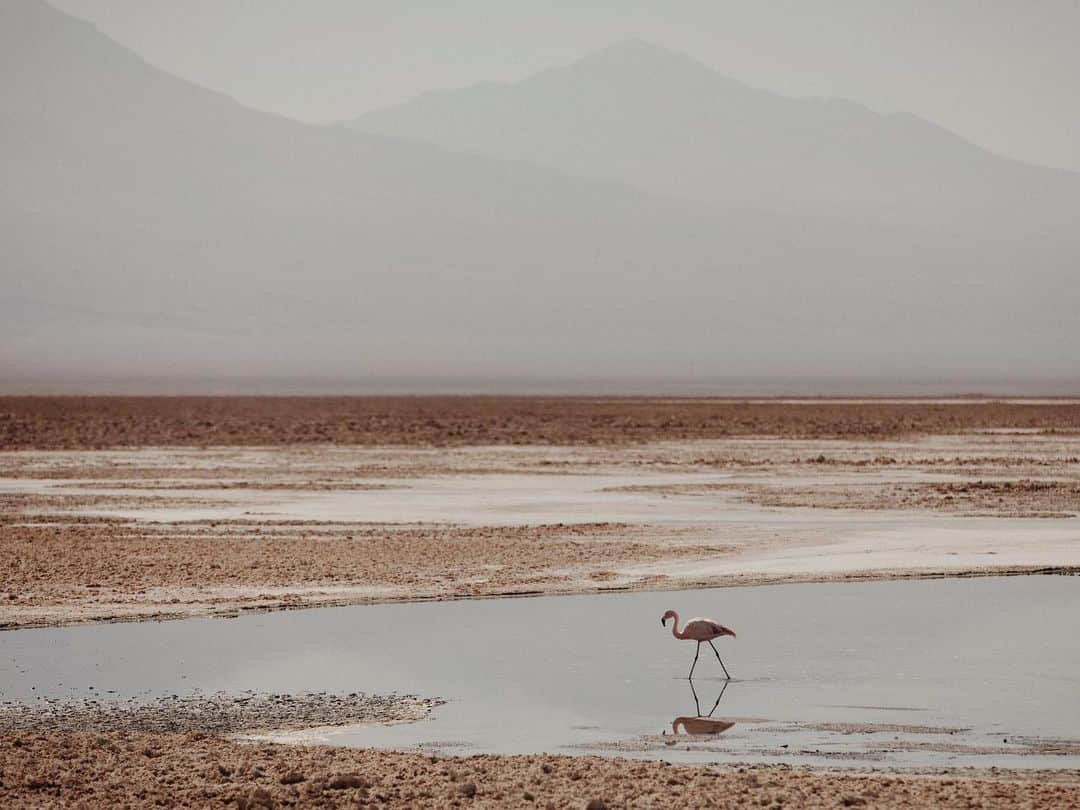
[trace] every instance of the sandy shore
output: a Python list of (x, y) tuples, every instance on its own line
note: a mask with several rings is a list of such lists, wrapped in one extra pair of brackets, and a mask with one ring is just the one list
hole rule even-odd
[(157, 805), (192, 807), (265, 808), (287, 806), (347, 807), (373, 805), (388, 807), (539, 807), (568, 808), (668, 807), (974, 807), (1070, 808), (1080, 806), (1080, 777), (1074, 772), (941, 773), (933, 775), (827, 772), (772, 766), (710, 768), (672, 765), (664, 762), (548, 755), (447, 757), (371, 750), (241, 743), (201, 734), (172, 735), (8, 732), (0, 735), (0, 805), (11, 807)]
[(803, 439), (760, 436), (595, 446), (363, 447), (312, 446), (8, 451), (0, 461), (0, 626), (19, 627), (84, 621), (232, 614), (238, 611), (386, 601), (896, 577), (1080, 571), (1080, 434), (994, 431), (882, 439)]
[(302, 694), (228, 693), (172, 695), (116, 700), (108, 692), (80, 699), (40, 698), (32, 703), (6, 702), (0, 705), (0, 733), (45, 732), (64, 734), (118, 732), (134, 734), (209, 734), (227, 736), (290, 732), (320, 727), (413, 722), (428, 718), (432, 709), (445, 702), (436, 698), (423, 698), (413, 695), (370, 695), (362, 693), (339, 695), (324, 692)]

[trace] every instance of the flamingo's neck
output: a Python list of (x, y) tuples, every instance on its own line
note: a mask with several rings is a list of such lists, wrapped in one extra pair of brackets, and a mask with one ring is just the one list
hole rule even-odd
[(672, 634), (675, 638), (679, 639), (683, 639), (684, 637), (683, 633), (679, 631), (678, 627), (679, 621), (679, 616), (677, 612), (673, 611), (673, 619)]

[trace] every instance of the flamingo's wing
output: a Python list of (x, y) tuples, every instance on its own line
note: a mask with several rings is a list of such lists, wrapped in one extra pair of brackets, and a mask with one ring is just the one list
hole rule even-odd
[(724, 635), (729, 635), (735, 638), (735, 633), (729, 628), (711, 619), (698, 617), (689, 621), (686, 627), (688, 631), (693, 627), (695, 632), (701, 632), (705, 635), (716, 637)]
[(728, 635), (734, 638), (736, 636), (735, 632), (731, 629), (723, 625), (714, 622), (714, 626), (716, 627), (718, 632), (723, 635)]

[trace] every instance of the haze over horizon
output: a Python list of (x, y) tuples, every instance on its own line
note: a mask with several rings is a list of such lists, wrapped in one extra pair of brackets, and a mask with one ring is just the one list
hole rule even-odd
[[(1028, 165), (988, 152), (927, 120), (844, 101), (787, 97), (731, 79), (681, 52), (631, 38), (509, 84), (483, 84), (434, 93), (362, 115), (346, 127), (305, 125), (243, 106), (222, 94), (160, 71), (95, 29), (36, 0), (12, 0), (0, 9), (0, 132), (1, 383), (48, 386), (76, 380), (157, 380), (164, 388), (184, 380), (327, 381), (405, 380), (405, 387), (487, 385), (653, 384), (718, 390), (741, 381), (802, 391), (807, 380), (874, 387), (895, 379), (918, 391), (989, 390), (979, 384), (1075, 391), (1079, 246), (1080, 174)], [(206, 30), (208, 44), (227, 32)]]

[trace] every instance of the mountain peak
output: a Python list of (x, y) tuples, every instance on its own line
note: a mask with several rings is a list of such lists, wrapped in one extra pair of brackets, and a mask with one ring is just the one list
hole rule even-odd
[[(677, 58), (684, 59), (688, 58), (685, 54), (662, 45), (640, 38), (631, 37), (615, 41), (593, 53), (592, 56), (603, 55), (631, 58)], [(589, 59), (589, 54), (582, 58)]]
[(642, 71), (670, 73), (676, 71), (697, 73), (722, 78), (716, 71), (685, 53), (640, 38), (632, 38), (617, 41), (579, 59), (562, 69), (575, 71), (600, 68), (619, 72), (625, 75), (633, 75)]
[(656, 99), (672, 94), (723, 94), (731, 100), (750, 96), (767, 97), (773, 95), (767, 91), (754, 89), (737, 80), (728, 77), (686, 53), (644, 39), (632, 38), (617, 41), (565, 65), (548, 69), (512, 86), (521, 89), (548, 87), (554, 93), (558, 87), (570, 95), (578, 95), (584, 92), (613, 93), (629, 98), (639, 94)]

